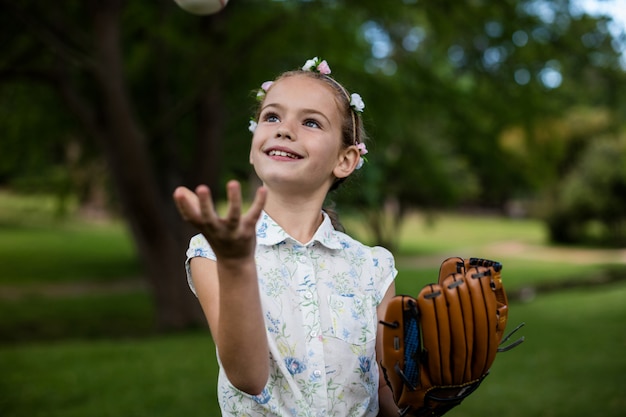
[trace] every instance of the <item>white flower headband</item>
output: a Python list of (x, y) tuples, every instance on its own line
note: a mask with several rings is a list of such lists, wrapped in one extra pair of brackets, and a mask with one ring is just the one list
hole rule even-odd
[[(357, 142), (356, 135), (357, 124), (356, 113), (362, 113), (365, 107), (365, 103), (358, 93), (353, 93), (349, 95), (345, 88), (338, 83), (333, 78), (327, 77), (339, 86), (349, 100), (349, 104), (352, 110), (353, 124), (353, 135), (355, 142), (360, 154), (360, 159), (356, 169), (360, 169), (367, 160), (364, 156), (368, 151), (365, 144), (361, 142)], [(328, 75), (331, 74), (331, 70), (326, 60), (321, 60), (317, 57), (307, 60), (302, 68), (303, 71), (317, 72), (324, 75)], [(257, 100), (262, 101), (274, 81), (266, 81), (261, 86), (256, 95)], [(257, 121), (252, 118), (249, 122), (249, 131), (253, 133), (256, 129), (257, 125)]]

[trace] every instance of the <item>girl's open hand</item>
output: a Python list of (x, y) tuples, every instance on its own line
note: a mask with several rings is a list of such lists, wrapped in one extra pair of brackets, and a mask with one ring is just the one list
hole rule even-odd
[(178, 187), (174, 192), (173, 197), (180, 215), (183, 219), (196, 227), (205, 237), (218, 258), (222, 260), (231, 259), (240, 259), (253, 256), (256, 242), (256, 223), (260, 216), (266, 200), (266, 190), (261, 186), (257, 191), (254, 200), (248, 212), (242, 215), (242, 203), (241, 188), (239, 182), (232, 180), (227, 185), (228, 210), (225, 217), (219, 217), (213, 204), (210, 189), (204, 185), (198, 186), (194, 192), (185, 187)]

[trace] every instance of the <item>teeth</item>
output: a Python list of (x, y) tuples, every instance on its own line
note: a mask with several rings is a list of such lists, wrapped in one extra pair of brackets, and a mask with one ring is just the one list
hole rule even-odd
[(293, 159), (297, 159), (298, 158), (297, 155), (292, 154), (284, 151), (272, 150), (267, 154), (270, 156), (275, 156), (288, 157)]

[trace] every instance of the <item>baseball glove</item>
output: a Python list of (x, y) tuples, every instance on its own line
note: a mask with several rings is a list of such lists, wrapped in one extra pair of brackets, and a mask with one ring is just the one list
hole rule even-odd
[(382, 330), (383, 355), (380, 362), (386, 380), (392, 391), (394, 399), (401, 411), (399, 415), (424, 416), (440, 416), (459, 404), (469, 395), (476, 390), (488, 373), (497, 352), (511, 349), (523, 342), (523, 337), (505, 347), (500, 347), (523, 323), (503, 338), (508, 316), (508, 303), (501, 279), (502, 265), (498, 262), (475, 258), (468, 259), (450, 258), (441, 263), (438, 283), (426, 285), (416, 298), (405, 295), (397, 295), (391, 300), (381, 324)]

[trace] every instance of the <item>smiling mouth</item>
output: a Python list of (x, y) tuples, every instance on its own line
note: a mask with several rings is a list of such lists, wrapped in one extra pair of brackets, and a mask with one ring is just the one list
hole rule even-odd
[(293, 159), (300, 159), (302, 158), (298, 155), (284, 151), (280, 150), (271, 150), (268, 152), (268, 156), (275, 156), (288, 158)]

